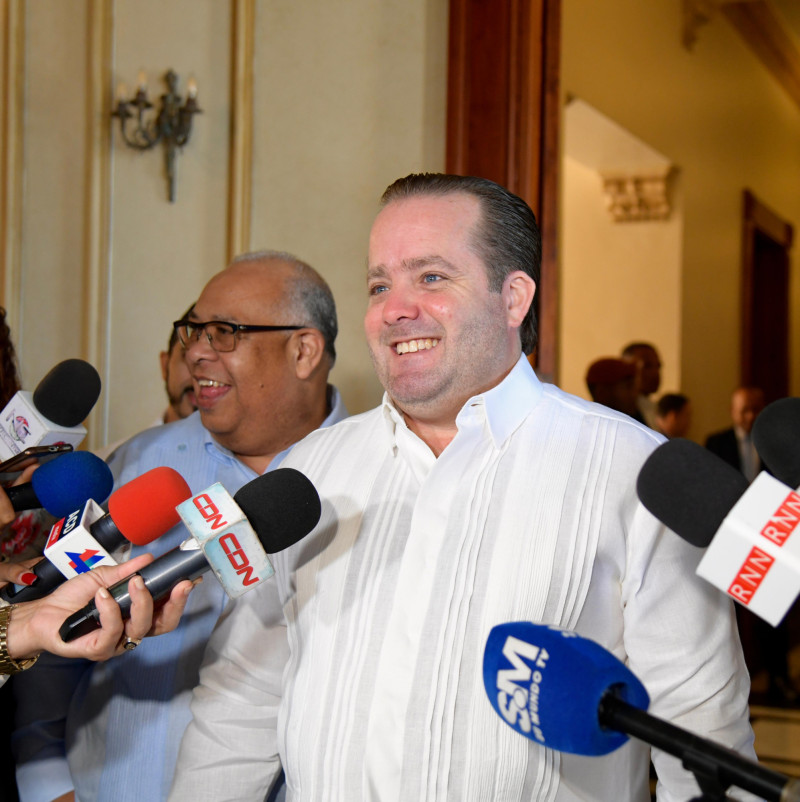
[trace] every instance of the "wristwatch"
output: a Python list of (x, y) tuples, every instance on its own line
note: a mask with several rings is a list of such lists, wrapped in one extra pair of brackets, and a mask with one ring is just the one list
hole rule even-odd
[(34, 665), (39, 656), (21, 660), (15, 660), (11, 658), (8, 652), (7, 641), (7, 629), (15, 604), (0, 607), (0, 675), (9, 675), (18, 673), (27, 669)]

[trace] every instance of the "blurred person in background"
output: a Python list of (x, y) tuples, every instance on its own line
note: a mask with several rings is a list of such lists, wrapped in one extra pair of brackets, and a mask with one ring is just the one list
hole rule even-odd
[(594, 360), (587, 370), (586, 381), (592, 400), (605, 406), (628, 415), (641, 423), (644, 422), (637, 406), (638, 386), (636, 365), (630, 361), (609, 357)]
[(662, 363), (658, 352), (652, 344), (645, 342), (632, 342), (623, 349), (621, 355), (623, 359), (635, 363), (638, 369), (638, 386), (637, 407), (641, 420), (651, 428), (657, 429), (655, 415), (656, 411), (653, 396), (660, 388)]
[(678, 393), (666, 393), (661, 397), (656, 405), (656, 414), (655, 418), (657, 430), (669, 438), (686, 438), (691, 425), (691, 404), (688, 396)]

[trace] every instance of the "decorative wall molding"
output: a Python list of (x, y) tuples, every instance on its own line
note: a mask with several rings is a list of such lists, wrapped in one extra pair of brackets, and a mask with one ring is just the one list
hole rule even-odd
[(228, 259), (251, 249), (250, 239), (252, 206), (253, 75), (255, 15), (255, 0), (233, 0), (232, 72), (231, 77), (231, 127), (228, 216)]
[(22, 216), (23, 194), (25, 34), (25, 0), (3, 0), (0, 4), (2, 45), (2, 108), (0, 122), (0, 288), (2, 295), (0, 301), (7, 311), (13, 339), (17, 343), (21, 324), (22, 248)]
[[(109, 360), (109, 303), (111, 259), (110, 238), (111, 212), (111, 147), (110, 143), (111, 75), (113, 40), (113, 5), (104, 0), (90, 0), (88, 10), (86, 157), (86, 172), (83, 250), (84, 264), (83, 280), (84, 286), (82, 345), (83, 357), (98, 369), (104, 386), (108, 386), (110, 369)], [(88, 448), (97, 448), (106, 442), (109, 414), (109, 393), (105, 392), (88, 420)]]
[(606, 204), (615, 222), (656, 221), (668, 219), (671, 211), (668, 196), (668, 180), (669, 170), (663, 172), (644, 174), (601, 174)]

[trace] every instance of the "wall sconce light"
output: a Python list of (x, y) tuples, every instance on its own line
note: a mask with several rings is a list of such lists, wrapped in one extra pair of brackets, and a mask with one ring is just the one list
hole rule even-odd
[[(165, 165), (168, 184), (168, 196), (170, 203), (175, 201), (176, 168), (175, 161), (177, 148), (187, 144), (191, 131), (193, 114), (202, 113), (196, 102), (197, 85), (193, 78), (188, 80), (185, 102), (181, 105), (182, 97), (177, 93), (178, 75), (171, 69), (163, 76), (169, 90), (160, 97), (160, 107), (155, 117), (146, 122), (143, 115), (154, 106), (148, 101), (146, 77), (143, 71), (139, 73), (137, 90), (132, 99), (126, 100), (126, 86), (120, 85), (117, 90), (117, 105), (111, 115), (120, 119), (120, 129), (125, 142), (128, 146), (141, 151), (149, 150), (162, 141), (165, 148)], [(130, 132), (127, 121), (136, 117), (136, 127)]]

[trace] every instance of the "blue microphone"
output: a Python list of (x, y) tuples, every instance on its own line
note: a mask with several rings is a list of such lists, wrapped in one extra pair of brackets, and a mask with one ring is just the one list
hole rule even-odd
[(91, 452), (69, 452), (41, 465), (33, 474), (31, 482), (4, 489), (15, 511), (42, 508), (57, 518), (65, 517), (91, 499), (101, 504), (108, 498), (113, 486), (113, 474), (104, 461)]
[(599, 645), (572, 632), (529, 622), (499, 624), (491, 630), (484, 653), (483, 674), (486, 691), (496, 712), (517, 732), (553, 750), (583, 755), (603, 755), (612, 752), (628, 740), (627, 735), (601, 727), (598, 717), (598, 709), (609, 688), (636, 708), (647, 709), (649, 697), (642, 683), (615, 657)]
[(734, 785), (768, 800), (800, 800), (800, 781), (762, 767), (733, 751), (648, 714), (649, 697), (643, 685), (623, 663), (601, 646), (570, 631), (529, 622), (514, 622), (497, 625), (491, 631), (485, 648), (483, 665), (484, 685), (491, 704), (504, 721), (523, 736), (554, 750), (588, 756), (605, 755), (622, 745), (632, 736), (679, 758), (686, 769), (693, 772), (704, 789), (711, 788), (721, 796), (729, 786)]

